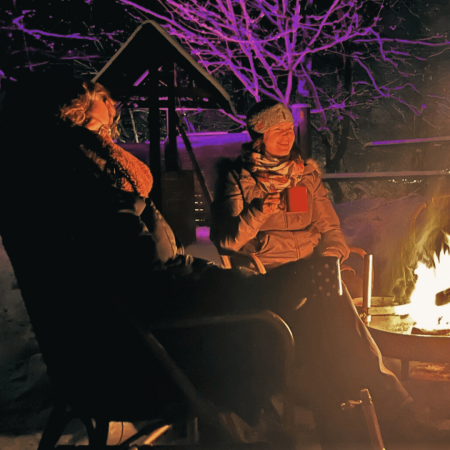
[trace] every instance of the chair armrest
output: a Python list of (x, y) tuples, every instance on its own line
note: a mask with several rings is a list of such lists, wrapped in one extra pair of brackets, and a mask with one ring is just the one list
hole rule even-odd
[(224, 324), (235, 324), (241, 322), (259, 321), (267, 323), (275, 329), (282, 339), (285, 355), (283, 371), (283, 386), (284, 408), (282, 418), (283, 427), (289, 432), (293, 429), (295, 408), (293, 391), (294, 383), (295, 355), (295, 342), (291, 330), (284, 320), (276, 314), (267, 310), (259, 313), (234, 315), (207, 316), (169, 321), (163, 323), (147, 326), (120, 300), (112, 293), (111, 298), (117, 309), (135, 332), (139, 335), (145, 345), (184, 394), (199, 418), (217, 429), (226, 441), (230, 439), (230, 433), (224, 425), (218, 410), (213, 404), (199, 395), (196, 388), (152, 333), (157, 330), (165, 330)]
[(155, 325), (151, 327), (151, 331), (189, 328), (225, 324), (234, 324), (242, 322), (262, 322), (272, 327), (281, 338), (284, 352), (283, 383), (283, 389), (284, 407), (282, 417), (282, 422), (283, 426), (287, 431), (292, 430), (294, 423), (294, 414), (295, 410), (294, 395), (295, 343), (292, 332), (287, 324), (280, 316), (269, 310), (266, 310), (258, 313), (214, 316), (205, 316), (169, 321)]
[(233, 255), (250, 260), (253, 263), (260, 274), (265, 274), (267, 272), (264, 266), (256, 254), (252, 253), (248, 253), (237, 251), (235, 252), (229, 252), (225, 254), (220, 255), (223, 267), (226, 269), (232, 268), (232, 260), (231, 258)]

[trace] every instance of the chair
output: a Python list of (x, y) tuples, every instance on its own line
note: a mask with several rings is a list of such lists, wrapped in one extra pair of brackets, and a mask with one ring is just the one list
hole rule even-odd
[[(239, 251), (226, 251), (221, 253), (220, 256), (222, 263), (223, 267), (227, 269), (238, 266), (239, 264), (239, 260), (244, 261), (254, 266), (256, 271), (261, 274), (265, 274), (267, 272), (264, 266), (256, 254), (251, 253), (247, 253)], [(363, 259), (367, 253), (366, 251), (358, 247), (350, 247), (350, 254), (355, 254)], [(341, 267), (341, 272), (355, 274), (355, 270), (351, 267), (347, 265), (343, 264)], [(361, 290), (362, 288), (362, 278), (361, 280)]]
[(247, 262), (253, 265), (259, 274), (263, 274), (267, 273), (266, 269), (256, 254), (250, 252), (250, 254), (238, 251), (233, 252), (223, 253), (220, 256), (222, 264), (225, 269), (229, 269), (238, 265), (238, 264), (234, 263), (235, 259), (240, 259), (247, 260)]
[(350, 410), (356, 407), (361, 407), (363, 412), (368, 432), (373, 450), (385, 450), (384, 444), (375, 410), (370, 393), (368, 389), (362, 389), (360, 392), (360, 400), (357, 401), (353, 400), (349, 400), (341, 404), (341, 408), (343, 411)]
[[(280, 337), (282, 344), (280, 354), (282, 354), (283, 376), (282, 384), (285, 403), (281, 421), (284, 430), (289, 433), (292, 428), (294, 419), (294, 406), (292, 393), (294, 368), (294, 341), (289, 328), (280, 317), (269, 311), (253, 314), (214, 316), (177, 320), (159, 324), (149, 329), (121, 302), (115, 300), (114, 305), (142, 342), (149, 355), (154, 358), (183, 394), (187, 402), (187, 408), (182, 407), (168, 413), (163, 411), (158, 416), (152, 411), (147, 415), (137, 417), (132, 411), (125, 409), (121, 413), (97, 410), (81, 403), (73, 402), (62, 389), (57, 392), (56, 401), (39, 445), (38, 450), (49, 450), (55, 447), (67, 424), (74, 418), (79, 418), (86, 427), (89, 441), (89, 448), (106, 448), (109, 422), (156, 419), (150, 425), (117, 447), (124, 449), (141, 436), (150, 433), (161, 426), (183, 417), (187, 425), (195, 423), (194, 418), (198, 418), (201, 424), (207, 424), (218, 440), (231, 448), (240, 447), (237, 430), (233, 430), (233, 424), (226, 420), (226, 415), (222, 414), (216, 406), (199, 394), (198, 390), (154, 335), (162, 330), (169, 331), (193, 329), (209, 326), (244, 324), (255, 323), (262, 324), (270, 329), (272, 333)], [(266, 442), (255, 448), (268, 448)], [(56, 380), (56, 385), (61, 385), (61, 380)], [(59, 449), (70, 446), (58, 446)]]

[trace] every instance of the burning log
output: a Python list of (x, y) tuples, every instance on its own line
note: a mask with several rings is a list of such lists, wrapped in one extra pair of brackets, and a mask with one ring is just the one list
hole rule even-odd
[(421, 363), (414, 367), (411, 372), (411, 377), (417, 380), (436, 381), (442, 381), (446, 382), (450, 381), (450, 364), (446, 363), (439, 364), (435, 363)]
[(435, 305), (438, 306), (443, 306), (450, 303), (450, 288), (449, 288), (445, 290), (437, 293), (435, 299)]

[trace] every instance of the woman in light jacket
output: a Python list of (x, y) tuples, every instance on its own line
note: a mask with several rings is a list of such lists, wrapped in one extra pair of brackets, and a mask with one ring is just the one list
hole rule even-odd
[[(235, 160), (221, 177), (216, 190), (213, 219), (211, 229), (211, 238), (221, 254), (229, 255), (239, 265), (252, 266), (255, 256), (267, 270), (288, 262), (310, 257), (316, 251), (323, 256), (336, 256), (342, 261), (348, 257), (349, 249), (340, 228), (339, 220), (327, 195), (327, 191), (321, 180), (321, 173), (316, 162), (309, 159), (305, 164), (294, 145), (294, 122), (290, 110), (282, 104), (272, 100), (265, 100), (255, 105), (248, 113), (247, 123), (252, 142), (243, 146), (241, 156)], [(289, 189), (298, 186), (301, 193), (303, 206), (302, 211), (288, 212), (287, 196)], [(247, 254), (252, 258), (241, 258)]]
[(263, 278), (280, 269), (302, 261), (316, 267), (313, 273), (298, 269), (293, 276), (303, 287), (297, 294), (307, 293), (305, 303), (296, 310), (283, 316), (292, 328), (296, 343), (299, 394), (313, 409), (323, 448), (335, 448), (337, 438), (342, 432), (342, 444), (350, 415), (339, 410), (339, 397), (359, 398), (359, 389), (369, 388), (377, 405), (379, 418), (384, 425), (394, 418), (403, 402), (412, 400), (393, 374), (383, 366), (380, 351), (362, 322), (345, 287), (343, 295), (337, 295), (336, 290), (329, 292), (331, 276), (323, 274), (327, 265), (320, 262), (332, 257), (343, 261), (349, 256), (349, 249), (340, 227), (340, 223), (321, 180), (321, 173), (316, 163), (311, 160), (304, 162), (294, 144), (293, 116), (286, 106), (273, 100), (265, 100), (253, 106), (247, 114), (247, 126), (252, 142), (243, 145), (241, 156), (234, 161), (223, 161), (220, 168), (212, 211), (211, 239), (221, 254), (230, 257), (232, 267), (238, 267), (252, 279), (254, 273), (267, 273)]

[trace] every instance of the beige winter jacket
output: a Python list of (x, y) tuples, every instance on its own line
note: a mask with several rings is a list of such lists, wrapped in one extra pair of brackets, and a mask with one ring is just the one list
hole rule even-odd
[[(260, 211), (261, 198), (265, 195), (258, 186), (255, 179), (243, 164), (239, 157), (219, 179), (214, 200), (211, 229), (211, 239), (218, 249), (220, 254), (232, 255), (236, 252), (256, 255), (265, 267), (269, 269), (288, 262), (309, 257), (317, 246), (320, 253), (326, 250), (330, 250), (343, 261), (349, 256), (349, 249), (342, 233), (337, 215), (327, 195), (327, 191), (321, 180), (321, 172), (316, 162), (312, 160), (306, 161), (304, 173), (296, 186), (305, 186), (307, 190), (308, 210), (302, 213), (288, 213), (282, 210), (273, 214), (266, 214)], [(238, 262), (245, 266), (245, 258)], [(247, 258), (249, 265), (251, 260)]]

